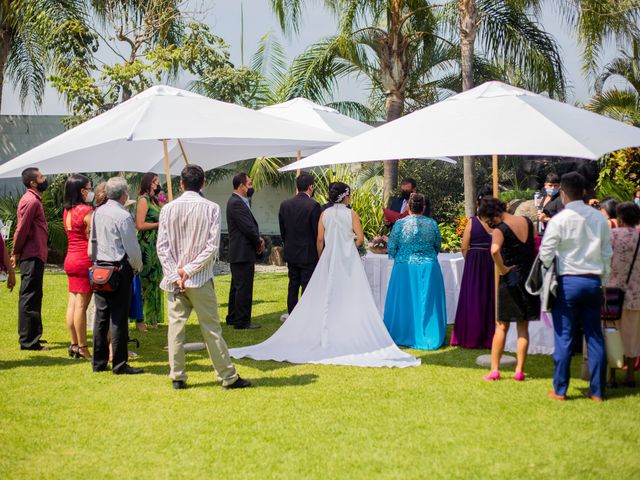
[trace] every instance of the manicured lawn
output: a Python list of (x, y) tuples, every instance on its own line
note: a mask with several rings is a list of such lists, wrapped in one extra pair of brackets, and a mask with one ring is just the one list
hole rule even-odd
[[(88, 362), (68, 358), (64, 314), (66, 302), (66, 277), (62, 274), (45, 275), (44, 337), (54, 349), (47, 353), (20, 352), (17, 342), (17, 293), (0, 292), (0, 478), (210, 478), (231, 479), (262, 478), (397, 478), (401, 479), (442, 478), (593, 478), (640, 479), (640, 397), (637, 390), (617, 390), (601, 405), (580, 397), (587, 383), (579, 379), (579, 364), (575, 361), (569, 402), (560, 403), (546, 399), (546, 390), (551, 386), (552, 360), (545, 356), (530, 357), (527, 382), (519, 384), (510, 379), (490, 384), (480, 379), (486, 372), (473, 364), (479, 352), (445, 348), (433, 353), (413, 352), (422, 358), (422, 367), (405, 369), (364, 369), (330, 366), (294, 365), (246, 360), (236, 361), (241, 376), (254, 380), (255, 388), (242, 391), (225, 391), (219, 387), (204, 351), (188, 354), (189, 390), (171, 390), (166, 355), (166, 326), (146, 334), (133, 334), (142, 344), (132, 365), (144, 367), (148, 374), (128, 377), (92, 373)], [(264, 274), (256, 277), (254, 320), (265, 328), (255, 331), (223, 330), (230, 346), (250, 345), (269, 336), (279, 325), (278, 317), (285, 310), (286, 274)], [(221, 316), (225, 315), (229, 276), (216, 279)], [(189, 341), (200, 341), (198, 326), (193, 318), (188, 333)]]

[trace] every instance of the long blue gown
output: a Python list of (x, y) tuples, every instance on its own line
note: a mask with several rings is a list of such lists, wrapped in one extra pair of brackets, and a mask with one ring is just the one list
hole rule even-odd
[(441, 236), (437, 223), (431, 218), (418, 215), (412, 215), (396, 222), (389, 237), (388, 246), (389, 257), (395, 259), (387, 293), (384, 315), (384, 323), (396, 344), (422, 350), (434, 350), (442, 346), (446, 333), (446, 304), (443, 278), (437, 256), (441, 248)]

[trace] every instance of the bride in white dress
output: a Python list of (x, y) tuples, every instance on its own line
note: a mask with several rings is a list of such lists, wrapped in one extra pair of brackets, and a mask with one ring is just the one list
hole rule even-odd
[(358, 215), (347, 207), (350, 201), (350, 189), (345, 183), (334, 183), (328, 195), (334, 205), (324, 211), (320, 218), (318, 233), (318, 249), (322, 252), (312, 277), (304, 293), (284, 324), (268, 340), (253, 346), (231, 349), (229, 354), (236, 359), (246, 357), (258, 360), (272, 360), (299, 363), (330, 364), (369, 367), (400, 367), (419, 366), (420, 360), (402, 351), (395, 345), (386, 328), (376, 307), (364, 269), (354, 241), (354, 232), (360, 245), (363, 240), (362, 228)]

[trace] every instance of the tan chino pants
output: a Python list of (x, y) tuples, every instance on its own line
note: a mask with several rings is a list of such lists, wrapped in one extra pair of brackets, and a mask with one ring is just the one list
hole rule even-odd
[(234, 383), (238, 377), (235, 368), (232, 364), (226, 343), (222, 336), (216, 296), (212, 279), (200, 288), (188, 288), (182, 293), (173, 298), (172, 294), (168, 294), (168, 314), (169, 318), (168, 333), (168, 341), (170, 372), (169, 376), (173, 380), (187, 380), (184, 344), (185, 340), (185, 327), (191, 313), (195, 308), (204, 341), (214, 368), (222, 382), (224, 386)]

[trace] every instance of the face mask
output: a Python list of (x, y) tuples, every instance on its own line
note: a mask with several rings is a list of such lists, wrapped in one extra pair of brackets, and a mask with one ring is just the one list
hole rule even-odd
[(247, 197), (250, 198), (252, 197), (255, 192), (254, 188), (252, 187), (251, 187), (247, 189)]
[(153, 193), (156, 197), (161, 191), (161, 187), (159, 185), (153, 190)]
[(36, 187), (39, 192), (43, 192), (47, 190), (48, 186), (48, 182), (45, 178), (45, 181), (41, 183), (37, 183), (37, 185)]
[(408, 191), (402, 191), (401, 194), (402, 198), (406, 200), (409, 200), (410, 197), (412, 192)]
[(88, 203), (92, 203), (95, 197), (95, 193), (93, 191), (89, 191), (86, 196), (85, 198), (85, 202)]
[(555, 188), (546, 188), (545, 190), (547, 194), (547, 195), (552, 196), (556, 195), (559, 191), (559, 189)]

